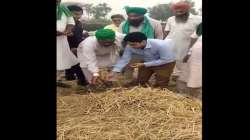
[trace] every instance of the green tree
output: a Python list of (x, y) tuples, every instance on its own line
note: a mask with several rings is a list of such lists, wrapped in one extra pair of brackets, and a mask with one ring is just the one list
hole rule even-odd
[(190, 9), (190, 13), (192, 13), (194, 15), (198, 15), (198, 13), (194, 7), (195, 6), (195, 2), (191, 0), (184, 0), (182, 1), (187, 2), (191, 4), (192, 8)]
[(83, 9), (87, 15), (88, 19), (89, 19), (93, 12), (93, 4), (92, 3), (90, 4), (85, 4), (81, 7), (83, 7)]
[(170, 7), (170, 4), (160, 4), (158, 5), (157, 5), (151, 8), (149, 8), (149, 16), (155, 19), (160, 20), (165, 20), (173, 15)]
[[(160, 20), (165, 20), (172, 16), (173, 16), (173, 14), (171, 8), (171, 3), (167, 3), (169, 4), (160, 4), (155, 6), (151, 8), (149, 8), (149, 16), (155, 19)], [(194, 2), (190, 0), (185, 0), (183, 1), (189, 2), (192, 6), (192, 8), (190, 10), (191, 13), (195, 15), (199, 14), (198, 13), (194, 8), (195, 2)]]
[(106, 3), (103, 3), (99, 4), (97, 6), (93, 7), (93, 11), (92, 12), (95, 18), (97, 19), (104, 18), (105, 19), (108, 13), (111, 12), (112, 9), (109, 7), (108, 6)]

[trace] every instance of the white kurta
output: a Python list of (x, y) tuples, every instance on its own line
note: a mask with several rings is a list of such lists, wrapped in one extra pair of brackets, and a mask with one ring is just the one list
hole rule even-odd
[[(71, 66), (75, 65), (79, 62), (78, 61), (76, 57), (71, 51), (67, 40), (67, 36), (63, 36), (65, 35), (61, 36), (57, 36), (57, 70), (63, 70), (71, 68)], [(61, 20), (57, 20), (57, 31), (59, 31), (63, 32), (66, 28), (67, 24), (75, 24), (73, 17), (66, 17), (66, 15), (64, 14), (62, 14)]]
[(167, 21), (166, 28), (165, 26), (165, 31), (169, 31), (169, 33), (166, 39), (173, 39), (175, 46), (173, 49), (176, 55), (176, 67), (175, 67), (173, 75), (177, 75), (178, 77), (181, 73), (184, 66), (185, 68), (185, 65), (182, 61), (186, 54), (188, 50), (190, 42), (191, 42), (191, 37), (190, 37), (196, 30), (197, 26), (201, 23), (202, 19), (200, 16), (195, 16), (191, 14), (190, 15), (186, 23), (180, 23), (176, 22), (175, 17), (175, 16), (170, 17)]
[(180, 80), (185, 82), (187, 83), (187, 87), (193, 88), (197, 88), (202, 87), (202, 36), (200, 36), (197, 41), (190, 50), (191, 51), (191, 55), (187, 63), (187, 66), (183, 73), (180, 76)]
[(119, 34), (121, 33), (116, 33), (116, 37), (115, 44), (114, 46), (106, 47), (100, 46), (95, 36), (90, 36), (80, 43), (77, 52), (78, 59), (80, 62), (80, 66), (85, 75), (89, 82), (90, 82), (92, 78), (94, 73), (98, 73), (99, 72), (99, 68), (107, 68), (111, 67), (118, 61), (119, 57), (119, 50), (121, 47), (121, 43), (124, 36), (125, 35)]

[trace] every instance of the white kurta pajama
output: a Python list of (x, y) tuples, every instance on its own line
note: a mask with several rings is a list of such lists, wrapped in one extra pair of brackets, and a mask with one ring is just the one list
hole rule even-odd
[[(57, 36), (57, 69), (58, 71), (68, 69), (75, 65), (79, 63), (76, 57), (71, 51), (67, 40), (67, 36), (63, 35), (61, 36)], [(73, 17), (68, 17), (63, 13), (62, 12), (62, 16), (60, 20), (57, 20), (57, 31), (63, 32), (64, 31), (65, 31), (67, 25), (70, 24), (75, 25), (75, 23)]]
[(185, 57), (189, 47), (189, 45), (191, 41), (191, 37), (190, 37), (196, 29), (199, 24), (201, 23), (202, 19), (200, 16), (195, 16), (191, 14), (190, 13), (188, 20), (184, 23), (179, 23), (175, 21), (175, 16), (170, 17), (167, 21), (166, 28), (165, 26), (165, 31), (169, 31), (169, 33), (166, 39), (173, 39), (175, 46), (173, 50), (175, 52), (176, 56), (176, 66), (174, 70), (173, 75), (178, 76), (181, 74), (183, 68), (184, 70), (186, 66), (186, 64), (182, 62), (183, 58)]
[(186, 70), (185, 68), (183, 72), (180, 76), (179, 80), (180, 80), (186, 83), (186, 86), (192, 88), (198, 88), (202, 87), (202, 36), (200, 36), (196, 42), (192, 47), (190, 50), (190, 54), (191, 54), (189, 59), (188, 60)]
[(98, 73), (100, 68), (112, 68), (114, 64), (118, 61), (119, 57), (119, 51), (121, 47), (121, 43), (124, 36), (124, 35), (117, 33), (116, 34), (115, 45), (108, 47), (104, 47), (99, 45), (95, 36), (92, 36), (87, 38), (79, 44), (78, 50), (77, 51), (77, 55), (80, 62), (80, 67), (81, 67), (84, 74), (89, 82), (92, 80), (93, 76), (94, 73)]

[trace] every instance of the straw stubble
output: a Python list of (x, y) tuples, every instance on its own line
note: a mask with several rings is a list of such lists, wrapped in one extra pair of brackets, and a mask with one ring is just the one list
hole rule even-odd
[(57, 140), (201, 140), (201, 119), (202, 115), (201, 110), (201, 102), (198, 100), (181, 96), (167, 90), (163, 91), (163, 90), (147, 88), (136, 87), (129, 90), (110, 90), (100, 94), (78, 95), (62, 96), (58, 95), (57, 100)]

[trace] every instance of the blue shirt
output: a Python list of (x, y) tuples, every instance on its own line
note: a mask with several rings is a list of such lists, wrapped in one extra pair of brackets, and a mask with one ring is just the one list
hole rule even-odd
[(114, 67), (113, 71), (116, 72), (121, 72), (124, 67), (128, 64), (133, 54), (134, 55), (138, 55), (143, 57), (144, 59), (144, 63), (145, 67), (159, 66), (162, 65), (176, 61), (175, 60), (175, 55), (173, 51), (174, 43), (170, 40), (149, 39), (148, 39), (147, 40), (147, 44), (145, 48), (143, 49), (135, 49), (130, 47), (126, 47), (124, 51), (124, 53), (120, 60), (118, 61)]

